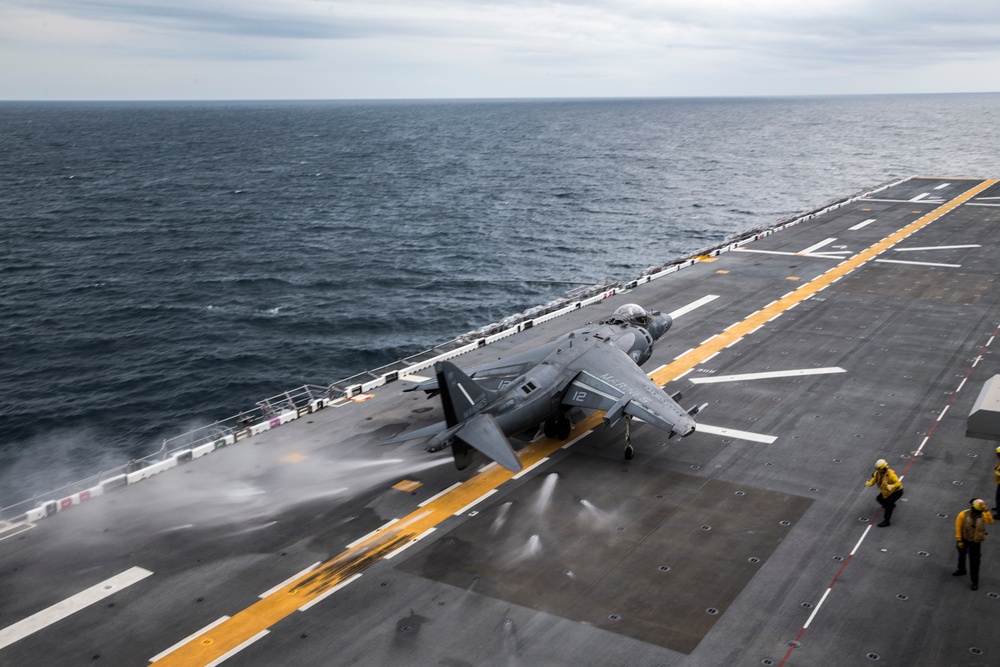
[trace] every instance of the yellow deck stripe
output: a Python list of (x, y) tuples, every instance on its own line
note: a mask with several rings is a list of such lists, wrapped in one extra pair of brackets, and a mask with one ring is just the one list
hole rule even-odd
[(755, 313), (694, 349), (684, 354), (652, 376), (654, 381), (662, 385), (696, 366), (773, 318), (815, 294), (877, 256), (908, 236), (961, 205), (998, 181), (994, 179), (986, 181), (930, 212), (845, 261), (766, 307)]
[[(311, 572), (193, 639), (155, 663), (161, 666), (204, 666), (290, 615), (301, 607), (352, 577), (447, 519), (459, 510), (508, 481), (514, 475), (500, 466), (492, 466), (451, 491), (393, 524), (392, 529), (375, 535), (342, 553)], [(688, 371), (774, 317), (811, 296), (875, 257), (905, 237), (947, 213), (998, 181), (988, 180), (929, 213), (716, 336), (654, 373), (651, 378), (661, 385)], [(518, 456), (525, 467), (531, 466), (560, 449), (565, 442), (544, 438), (520, 450)], [(602, 414), (597, 412), (575, 426), (570, 437), (575, 437), (601, 424)]]

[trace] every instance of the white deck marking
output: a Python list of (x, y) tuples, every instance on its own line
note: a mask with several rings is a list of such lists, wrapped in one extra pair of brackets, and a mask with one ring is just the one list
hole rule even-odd
[(790, 256), (800, 256), (813, 257), (827, 259), (843, 259), (839, 256), (831, 256), (831, 253), (816, 253), (794, 252), (742, 248), (737, 248), (731, 251), (734, 252), (741, 252)]
[(861, 222), (849, 228), (848, 227), (848, 231), (856, 231), (861, 229), (867, 226), (872, 223), (876, 222), (876, 218), (872, 218)]
[(435, 495), (418, 504), (418, 507), (423, 507), (428, 504), (432, 502), (445, 495), (456, 488), (462, 485), (465, 482), (457, 482)]
[(994, 207), (1000, 207), (1000, 204), (988, 203), (967, 202), (965, 205), (971, 206)]
[(498, 489), (494, 488), (477, 499), (467, 505), (453, 514), (455, 516), (459, 516), (463, 514), (476, 505), (496, 493), (497, 493)]
[(962, 265), (958, 264), (935, 263), (927, 262), (922, 262), (899, 260), (879, 259), (875, 259), (874, 262), (885, 263), (889, 263), (911, 265), (951, 268), (961, 268)]
[[(885, 198), (866, 198), (865, 201), (868, 202), (893, 203), (908, 203), (914, 200), (891, 199)], [(924, 203), (933, 203), (931, 202), (921, 202)]]
[(69, 616), (150, 576), (152, 572), (140, 567), (133, 567), (117, 575), (95, 585), (7, 627), (0, 631), (0, 650)]
[(727, 437), (763, 443), (767, 444), (771, 444), (776, 441), (777, 437), (749, 432), (739, 430), (713, 426), (698, 422), (696, 429), (696, 433), (707, 433)]
[(591, 430), (586, 431), (576, 438), (570, 441), (561, 447), (561, 449), (567, 449), (585, 437), (593, 432), (592, 428)]
[(549, 460), (549, 457), (543, 457), (543, 458), (513, 476), (511, 479), (519, 479), (524, 476), (532, 470), (536, 468), (544, 463)]
[(949, 186), (952, 184), (947, 182), (939, 185), (933, 188), (935, 190), (939, 190)]
[(704, 384), (728, 382), (734, 382), (750, 380), (779, 378), (826, 374), (841, 373), (846, 372), (845, 369), (838, 367), (828, 367), (824, 368), (796, 369), (791, 370), (743, 374), (709, 377), (689, 378), (689, 381), (694, 384)]
[(26, 522), (18, 524), (2, 525), (6, 522), (0, 522), (3, 527), (0, 530), (0, 541), (13, 537), (33, 528), (37, 525), (30, 522)]
[(265, 629), (224, 654), (206, 665), (204, 667), (216, 667), (228, 659), (265, 636), (269, 634), (270, 630)]
[(431, 527), (402, 546), (384, 556), (384, 560), (388, 560), (393, 558), (400, 553), (410, 547), (438, 529), (435, 527)]
[(917, 251), (936, 250), (962, 249), (969, 248), (979, 248), (983, 246), (977, 244), (970, 244), (966, 245), (936, 246), (917, 247), (911, 248), (893, 248), (894, 251), (901, 252)]
[(798, 254), (794, 252), (781, 251), (745, 248), (737, 248), (732, 250), (732, 252), (759, 253), (757, 254), (770, 254), (792, 256)]
[(321, 561), (315, 563), (287, 579), (261, 594), (258, 597), (262, 599), (267, 597), (280, 590), (318, 567), (323, 562)]
[(717, 295), (707, 295), (699, 299), (668, 314), (671, 319), (675, 319), (692, 311), (713, 301), (720, 297)]
[(356, 573), (356, 574), (344, 580), (329, 590), (303, 605), (297, 610), (304, 612), (354, 581), (361, 577), (363, 573)]
[(223, 616), (213, 622), (173, 645), (164, 651), (149, 659), (151, 663), (156, 662), (189, 642), (213, 628), (229, 619), (229, 616)]
[(853, 549), (849, 555), (853, 557), (859, 549), (865, 538), (868, 534), (872, 526), (871, 522), (869, 522), (865, 530)]
[(925, 192), (909, 200), (911, 202), (917, 202), (929, 196), (930, 196), (931, 193), (927, 192)]
[(823, 247), (832, 243), (837, 240), (836, 237), (830, 237), (818, 243), (803, 250), (795, 254), (807, 255)]
[(359, 538), (346, 546), (349, 550), (373, 536), (379, 533), (400, 520), (399, 518), (394, 518), (382, 526)]
[(803, 630), (807, 629), (814, 618), (825, 601), (832, 589), (831, 587), (827, 587), (827, 588), (822, 596), (820, 601), (810, 615), (803, 627)]

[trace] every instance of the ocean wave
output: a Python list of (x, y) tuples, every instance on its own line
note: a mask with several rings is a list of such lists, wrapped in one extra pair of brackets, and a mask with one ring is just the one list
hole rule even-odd
[(0, 262), (5, 285), (0, 307), (5, 334), (0, 340), (3, 440), (0, 444), (0, 484), (5, 484), (18, 460), (51, 461), (60, 474), (85, 474), (109, 461), (150, 453), (164, 438), (253, 406), (256, 401), (306, 383), (327, 384), (403, 357), (561, 296), (573, 284), (634, 277), (641, 271), (745, 229), (903, 175), (925, 173), (995, 177), (995, 155), (989, 150), (953, 151), (974, 135), (983, 148), (1000, 144), (1000, 126), (992, 122), (997, 95), (783, 100), (698, 100), (241, 106), (224, 115), (196, 104), (175, 107), (34, 105), (7, 109), (0, 119), (0, 219), (8, 221)]

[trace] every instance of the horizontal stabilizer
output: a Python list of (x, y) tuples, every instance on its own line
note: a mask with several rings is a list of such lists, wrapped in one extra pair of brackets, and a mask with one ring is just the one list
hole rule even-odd
[(523, 468), (519, 459), (502, 430), (491, 415), (482, 413), (476, 415), (462, 424), (455, 432), (455, 437), (512, 472), (518, 472)]
[(382, 443), (384, 445), (392, 445), (411, 440), (423, 438), (438, 434), (446, 429), (446, 423), (442, 421), (423, 428), (412, 431), (402, 433), (387, 440)]

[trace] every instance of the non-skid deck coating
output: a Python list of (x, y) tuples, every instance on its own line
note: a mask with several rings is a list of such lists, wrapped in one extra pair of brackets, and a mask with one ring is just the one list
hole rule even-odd
[(472, 591), (689, 654), (771, 554), (812, 501), (805, 498), (660, 469), (654, 466), (610, 465), (606, 458), (573, 453), (483, 512), (475, 520), (461, 524), (401, 566), (406, 571)]
[[(454, 471), (447, 452), (427, 455), (417, 443), (380, 447), (387, 436), (441, 419), (438, 400), (401, 392), (399, 383), (377, 390), (369, 401), (324, 410), (136, 485), (93, 500), (0, 540), (0, 664), (210, 665), (493, 665), (532, 664), (695, 665), (959, 665), (1000, 663), (1000, 641), (990, 621), (1000, 615), (1000, 536), (987, 539), (979, 591), (950, 573), (954, 566), (953, 518), (974, 495), (993, 501), (994, 441), (965, 438), (965, 420), (983, 382), (1000, 371), (992, 346), (1000, 321), (997, 275), (1000, 186), (991, 180), (914, 179), (460, 358), (460, 366), (519, 350), (600, 318), (630, 300), (667, 312), (702, 304), (678, 318), (645, 367), (686, 405), (708, 403), (698, 434), (668, 441), (651, 426), (634, 428), (635, 460), (622, 461), (622, 428), (604, 430), (597, 414), (574, 431), (575, 444), (539, 440), (519, 452), (530, 472), (515, 479), (497, 466)], [(864, 483), (879, 456), (903, 475), (906, 492), (889, 528), (876, 528), (878, 508)], [(78, 592), (105, 589), (113, 592), (64, 617), (55, 612)], [(135, 568), (153, 573), (126, 585), (120, 576)]]

